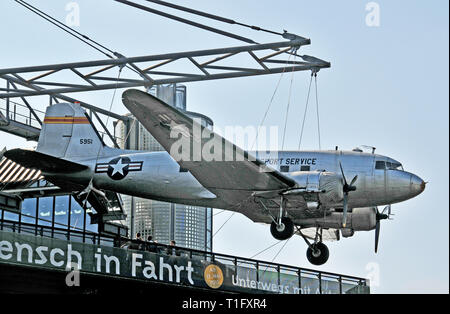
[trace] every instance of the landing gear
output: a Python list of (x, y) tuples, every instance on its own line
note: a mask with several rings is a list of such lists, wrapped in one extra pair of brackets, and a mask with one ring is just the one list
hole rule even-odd
[(281, 219), (281, 223), (277, 223), (273, 221), (271, 224), (270, 230), (273, 237), (278, 240), (286, 240), (290, 238), (294, 233), (294, 224), (292, 220), (290, 218), (286, 217), (282, 217)]
[(329, 251), (327, 246), (321, 242), (317, 242), (319, 243), (313, 244), (307, 249), (307, 258), (310, 263), (317, 266), (322, 265), (326, 263), (329, 257)]
[(327, 246), (322, 242), (322, 228), (317, 227), (316, 231), (316, 235), (313, 243), (310, 242), (306, 236), (302, 233), (300, 228), (297, 226), (297, 230), (307, 244), (308, 248), (306, 253), (308, 261), (312, 264), (319, 266), (324, 264), (328, 261), (329, 255), (329, 250)]
[(294, 229), (295, 227), (293, 221), (289, 218), (285, 216), (285, 199), (281, 195), (279, 215), (277, 219), (267, 208), (261, 200), (260, 202), (263, 207), (272, 219), (272, 221), (270, 229), (272, 236), (276, 239), (281, 241), (286, 240), (292, 237), (294, 233)]

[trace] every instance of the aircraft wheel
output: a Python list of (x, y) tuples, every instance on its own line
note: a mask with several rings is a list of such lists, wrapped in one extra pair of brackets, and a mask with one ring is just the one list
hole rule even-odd
[(327, 246), (321, 242), (318, 243), (313, 245), (312, 244), (312, 248), (310, 247), (308, 248), (307, 253), (307, 258), (311, 264), (319, 266), (320, 265), (322, 265), (326, 263), (329, 257), (329, 250)]
[(276, 239), (279, 240), (286, 240), (290, 238), (294, 233), (294, 225), (293, 221), (289, 218), (287, 217), (283, 217), (281, 221), (281, 225), (279, 226), (274, 222), (271, 223), (271, 228), (270, 228), (272, 236)]

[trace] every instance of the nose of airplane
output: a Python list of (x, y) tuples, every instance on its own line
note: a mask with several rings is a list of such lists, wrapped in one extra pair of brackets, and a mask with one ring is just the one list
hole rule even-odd
[(418, 195), (424, 191), (426, 184), (426, 182), (425, 182), (419, 177), (417, 175), (411, 174), (410, 185), (412, 193), (414, 193), (414, 195)]

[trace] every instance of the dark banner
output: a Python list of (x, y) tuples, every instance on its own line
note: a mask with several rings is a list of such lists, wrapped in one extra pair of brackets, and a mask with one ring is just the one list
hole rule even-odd
[[(178, 256), (174, 254), (155, 253), (94, 245), (16, 233), (0, 231), (0, 263), (6, 263), (45, 267), (68, 271), (79, 270), (80, 272), (93, 273), (137, 279), (185, 285), (213, 289), (239, 292), (289, 294), (316, 294), (321, 292), (327, 294), (337, 294), (341, 292), (339, 281), (333, 278), (324, 278), (320, 281), (317, 275), (303, 275), (299, 277), (298, 273), (292, 272), (283, 272), (273, 268), (255, 267), (251, 264), (239, 263), (235, 264), (217, 257), (213, 262), (211, 253), (206, 256), (189, 256), (178, 251)], [(359, 286), (355, 283), (342, 285), (342, 293), (367, 292), (367, 287)]]

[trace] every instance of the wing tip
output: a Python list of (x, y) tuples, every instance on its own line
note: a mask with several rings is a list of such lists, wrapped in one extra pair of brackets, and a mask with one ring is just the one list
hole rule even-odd
[(179, 114), (183, 115), (183, 113), (166, 103), (162, 100), (154, 96), (147, 92), (141, 90), (135, 89), (129, 89), (124, 91), (122, 95), (122, 101), (125, 107), (139, 120), (139, 116), (144, 112), (149, 113), (153, 113), (156, 111), (167, 109), (171, 111), (175, 111)]
[(134, 94), (146, 93), (142, 91), (137, 89), (129, 89), (125, 90), (122, 94), (122, 97), (123, 99), (128, 98)]
[(161, 100), (154, 96), (144, 91), (136, 89), (128, 89), (122, 93), (122, 101), (124, 105), (131, 113), (135, 114), (135, 109), (139, 107), (144, 108), (146, 108), (145, 104), (148, 104), (148, 102), (142, 102), (143, 99), (148, 99), (152, 101), (162, 102), (161, 101)]

